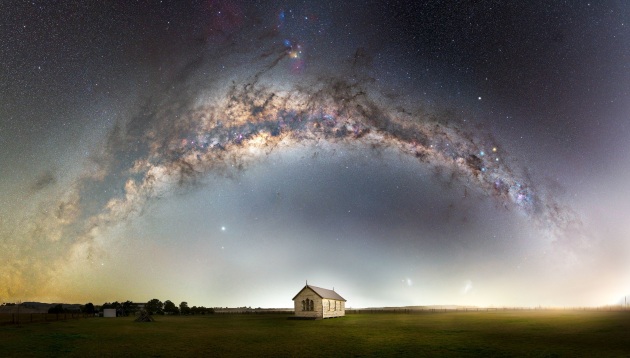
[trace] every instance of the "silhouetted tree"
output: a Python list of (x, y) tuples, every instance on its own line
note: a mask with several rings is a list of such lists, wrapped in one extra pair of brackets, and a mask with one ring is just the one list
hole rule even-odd
[(188, 307), (188, 303), (186, 302), (181, 302), (179, 306), (180, 310), (180, 313), (183, 315), (187, 315), (191, 313), (191, 309)]
[(63, 313), (64, 311), (62, 304), (58, 304), (54, 306), (49, 308), (48, 313), (56, 314), (60, 313)]
[(204, 306), (192, 306), (194, 307), (190, 308), (190, 313), (196, 315), (201, 315), (212, 314), (214, 313), (214, 309), (212, 308), (208, 308)]
[(95, 307), (92, 303), (87, 303), (83, 306), (82, 311), (85, 313), (89, 314), (93, 314), (96, 312)]
[(128, 316), (130, 314), (135, 314), (135, 313), (138, 309), (136, 304), (131, 301), (128, 300), (123, 303), (122, 304), (122, 308), (123, 314), (124, 316)]
[(146, 303), (145, 307), (146, 311), (150, 314), (163, 314), (163, 303), (159, 300), (154, 298)]
[(177, 306), (171, 301), (170, 300), (166, 300), (164, 303), (164, 312), (166, 313), (175, 314), (179, 314), (179, 310)]

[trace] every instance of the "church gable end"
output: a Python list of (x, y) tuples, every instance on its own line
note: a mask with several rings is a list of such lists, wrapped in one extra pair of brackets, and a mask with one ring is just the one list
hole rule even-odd
[(314, 286), (307, 285), (293, 298), (294, 304), (295, 316), (305, 318), (318, 319), (345, 316), (345, 304), (346, 300), (333, 290), (330, 290)]

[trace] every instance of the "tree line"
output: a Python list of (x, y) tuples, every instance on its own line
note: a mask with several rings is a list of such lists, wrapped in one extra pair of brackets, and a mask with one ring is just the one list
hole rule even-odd
[[(102, 313), (104, 309), (116, 309), (116, 316), (125, 316), (134, 315), (142, 309), (146, 310), (151, 315), (155, 314), (160, 315), (198, 315), (213, 314), (215, 309), (202, 306), (195, 306), (189, 307), (187, 302), (181, 302), (177, 307), (172, 301), (168, 300), (163, 302), (158, 299), (154, 298), (143, 304), (130, 301), (120, 302), (116, 301), (112, 302), (107, 302), (100, 306), (96, 306), (92, 303), (88, 303), (80, 306), (80, 312), (90, 314)], [(65, 309), (61, 303), (49, 308), (48, 313), (53, 313), (76, 312), (76, 310)]]
[(150, 314), (161, 314), (184, 315), (197, 315), (214, 314), (214, 308), (209, 308), (202, 306), (195, 306), (189, 307), (187, 302), (183, 301), (177, 307), (173, 302), (169, 300), (162, 302), (158, 299), (154, 298), (145, 304), (144, 309)]

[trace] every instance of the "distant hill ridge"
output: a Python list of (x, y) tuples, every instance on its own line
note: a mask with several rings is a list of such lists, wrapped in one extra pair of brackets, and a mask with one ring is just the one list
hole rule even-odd
[[(19, 313), (47, 313), (50, 308), (55, 306), (59, 304), (65, 309), (76, 311), (80, 309), (81, 304), (54, 303), (30, 302), (22, 302), (19, 307)], [(18, 313), (18, 308), (17, 304), (8, 303), (0, 306), (0, 313)]]

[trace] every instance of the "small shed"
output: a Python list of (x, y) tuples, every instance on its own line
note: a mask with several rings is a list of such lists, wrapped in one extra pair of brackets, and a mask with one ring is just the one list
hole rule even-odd
[(103, 309), (103, 317), (114, 318), (116, 317), (116, 309), (113, 309), (109, 308), (107, 309)]
[(345, 306), (346, 300), (333, 290), (318, 287), (306, 284), (293, 299), (294, 303), (295, 316), (302, 318), (319, 319), (345, 316)]

